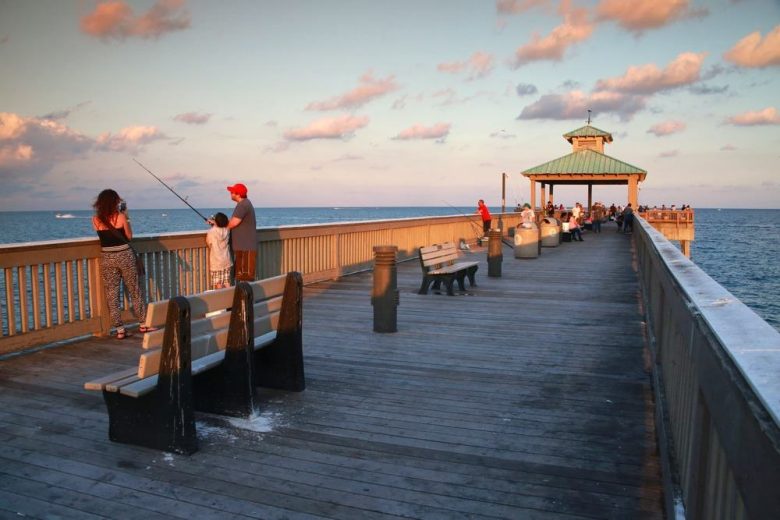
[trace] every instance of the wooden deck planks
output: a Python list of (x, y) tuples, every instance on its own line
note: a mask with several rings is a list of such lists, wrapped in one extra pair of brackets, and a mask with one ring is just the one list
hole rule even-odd
[(305, 288), (304, 326), (307, 390), (300, 394), (264, 391), (261, 417), (247, 423), (198, 414), (200, 451), (191, 458), (111, 443), (107, 438), (107, 418), (100, 394), (81, 390), (83, 382), (134, 364), (140, 351), (140, 337), (121, 342), (97, 339), (0, 360), (0, 516), (17, 512), (35, 517), (260, 518), (662, 518), (662, 492), (653, 421), (652, 396), (646, 358), (636, 276), (632, 269), (629, 238), (606, 230), (602, 235), (585, 234), (586, 241), (544, 250), (538, 260), (514, 259), (511, 249), (505, 246), (502, 278), (488, 278), (484, 248), (463, 256), (482, 262), (476, 286), (451, 298), (443, 294), (416, 295), (422, 275), (418, 260), (399, 264), (398, 334), (372, 333), (371, 272)]

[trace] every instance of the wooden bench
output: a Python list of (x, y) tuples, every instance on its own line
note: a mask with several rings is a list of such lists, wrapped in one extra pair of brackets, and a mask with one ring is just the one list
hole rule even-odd
[(475, 279), (475, 274), (478, 268), (478, 262), (458, 262), (458, 252), (454, 243), (437, 244), (419, 249), (419, 256), (424, 277), (418, 294), (427, 294), (432, 282), (434, 289), (439, 289), (441, 282), (445, 283), (448, 295), (454, 295), (453, 282), (457, 280), (460, 291), (465, 291), (464, 279), (467, 275), (471, 286), (476, 286)]
[(299, 272), (289, 274), (250, 283), (241, 282), (235, 287), (149, 304), (145, 326), (165, 327), (145, 335), (138, 365), (85, 383), (86, 390), (102, 391), (109, 415), (109, 438), (113, 441), (187, 454), (197, 451), (194, 410), (246, 418), (254, 413), (257, 400), (256, 386), (302, 392), (305, 387), (302, 345), (302, 278)]

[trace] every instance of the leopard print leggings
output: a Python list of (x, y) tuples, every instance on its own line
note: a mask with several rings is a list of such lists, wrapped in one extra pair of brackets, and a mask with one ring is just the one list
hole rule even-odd
[(124, 280), (126, 290), (130, 297), (135, 315), (142, 324), (145, 320), (146, 305), (141, 294), (134, 252), (130, 249), (114, 252), (101, 252), (100, 270), (106, 294), (112, 326), (122, 329), (123, 323), (121, 318), (120, 283)]

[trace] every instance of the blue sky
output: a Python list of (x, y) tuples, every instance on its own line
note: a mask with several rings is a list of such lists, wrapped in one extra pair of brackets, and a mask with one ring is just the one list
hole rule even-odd
[[(255, 206), (470, 205), (482, 197), (492, 206), (500, 205), (502, 171), (509, 175), (507, 205), (529, 200), (529, 185), (519, 172), (571, 151), (562, 134), (583, 125), (591, 108), (594, 126), (614, 134), (605, 153), (649, 171), (640, 191), (640, 204), (691, 204), (696, 207), (780, 207), (780, 87), (780, 1), (607, 0), (550, 2), (542, 0), (456, 1), (229, 1), (144, 0), (132, 1), (0, 0), (0, 168), (2, 209), (87, 209), (99, 190), (112, 186), (136, 208), (178, 207), (181, 203), (131, 160), (138, 159), (199, 207), (231, 206), (225, 186), (243, 181)], [(625, 204), (625, 187), (594, 188), (594, 199)], [(586, 188), (558, 187), (555, 201), (568, 204), (586, 198)]]

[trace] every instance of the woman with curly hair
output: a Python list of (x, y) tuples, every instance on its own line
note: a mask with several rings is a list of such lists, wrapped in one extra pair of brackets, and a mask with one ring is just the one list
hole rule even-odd
[[(92, 219), (92, 224), (98, 235), (101, 247), (100, 271), (106, 294), (112, 326), (116, 327), (116, 338), (121, 340), (131, 335), (125, 328), (121, 318), (120, 297), (120, 284), (123, 279), (130, 297), (135, 315), (142, 324), (145, 320), (146, 305), (141, 294), (135, 254), (129, 244), (132, 237), (132, 230), (125, 203), (115, 190), (105, 189), (98, 196), (93, 205), (95, 213)], [(141, 326), (139, 331), (144, 333), (155, 329)]]

